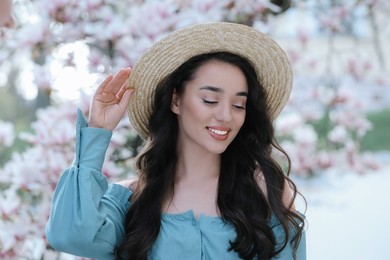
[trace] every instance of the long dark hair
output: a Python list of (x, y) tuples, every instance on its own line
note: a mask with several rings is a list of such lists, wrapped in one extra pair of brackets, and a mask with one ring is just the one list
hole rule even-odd
[[(264, 90), (258, 80), (253, 66), (245, 59), (237, 55), (226, 52), (215, 52), (196, 56), (190, 59), (165, 78), (157, 87), (153, 112), (150, 119), (149, 126), (150, 135), (143, 150), (139, 155), (136, 162), (136, 167), (139, 178), (139, 188), (131, 198), (132, 205), (127, 214), (125, 224), (125, 230), (126, 234), (124, 242), (116, 248), (116, 258), (146, 259), (147, 255), (158, 235), (160, 227), (162, 206), (165, 199), (172, 195), (177, 158), (176, 151), (178, 128), (176, 116), (170, 109), (173, 91), (181, 95), (187, 82), (191, 80), (200, 66), (211, 60), (223, 61), (234, 65), (241, 69), (246, 78), (248, 86), (248, 95), (245, 121), (237, 136), (221, 156), (221, 167), (218, 188), (217, 205), (222, 218), (234, 226), (237, 236), (235, 240), (230, 242), (230, 247), (226, 250), (235, 250), (242, 259), (270, 259), (285, 247), (292, 236), (294, 236), (294, 248), (296, 249), (303, 231), (303, 218), (282, 201), (286, 183), (293, 189), (293, 199), (297, 195), (297, 189), (293, 182), (288, 178), (289, 168), (285, 175), (282, 168), (272, 157), (272, 153), (275, 148), (285, 154), (289, 167), (290, 163), (289, 158), (277, 143), (274, 137), (274, 130), (271, 118), (268, 112)], [(285, 231), (286, 237), (282, 245), (276, 245), (276, 239), (269, 224), (272, 215), (277, 218)], [(267, 196), (260, 188), (257, 180), (259, 172), (263, 175), (267, 190)]]

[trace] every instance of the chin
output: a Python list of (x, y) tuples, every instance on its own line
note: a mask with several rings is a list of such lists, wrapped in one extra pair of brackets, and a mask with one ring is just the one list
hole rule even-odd
[(212, 147), (209, 149), (207, 150), (211, 153), (216, 154), (222, 155), (221, 154), (225, 152), (228, 146), (225, 146), (221, 147)]

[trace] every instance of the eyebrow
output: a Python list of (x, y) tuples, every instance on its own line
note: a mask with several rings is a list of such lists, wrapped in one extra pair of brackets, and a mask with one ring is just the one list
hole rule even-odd
[[(200, 90), (207, 90), (218, 93), (222, 93), (225, 91), (221, 88), (212, 86), (203, 86), (205, 87), (201, 87)], [(247, 97), (248, 95), (249, 94), (245, 91), (241, 91), (243, 92), (238, 92), (237, 91), (236, 96), (242, 96)]]

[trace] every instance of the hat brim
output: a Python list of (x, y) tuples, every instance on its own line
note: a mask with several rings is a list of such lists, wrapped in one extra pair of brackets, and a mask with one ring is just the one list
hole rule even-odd
[(249, 60), (256, 70), (260, 84), (265, 88), (267, 106), (272, 119), (276, 118), (283, 108), (289, 97), (292, 86), (292, 69), (286, 54), (283, 50), (275, 41), (265, 34), (251, 27), (239, 24), (222, 22), (192, 25), (171, 33), (157, 42), (141, 56), (134, 66), (126, 86), (135, 89), (128, 106), (128, 116), (133, 127), (144, 140), (149, 136), (148, 124), (149, 118), (153, 110), (153, 100), (157, 84), (187, 60), (194, 56), (207, 53), (224, 51), (239, 55)]

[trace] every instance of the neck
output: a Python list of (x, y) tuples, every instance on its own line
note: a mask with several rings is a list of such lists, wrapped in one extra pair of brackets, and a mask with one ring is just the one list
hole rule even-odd
[(178, 146), (178, 157), (176, 173), (175, 182), (188, 181), (199, 181), (201, 182), (213, 179), (218, 179), (220, 171), (220, 155), (207, 152), (203, 150), (192, 147)]

